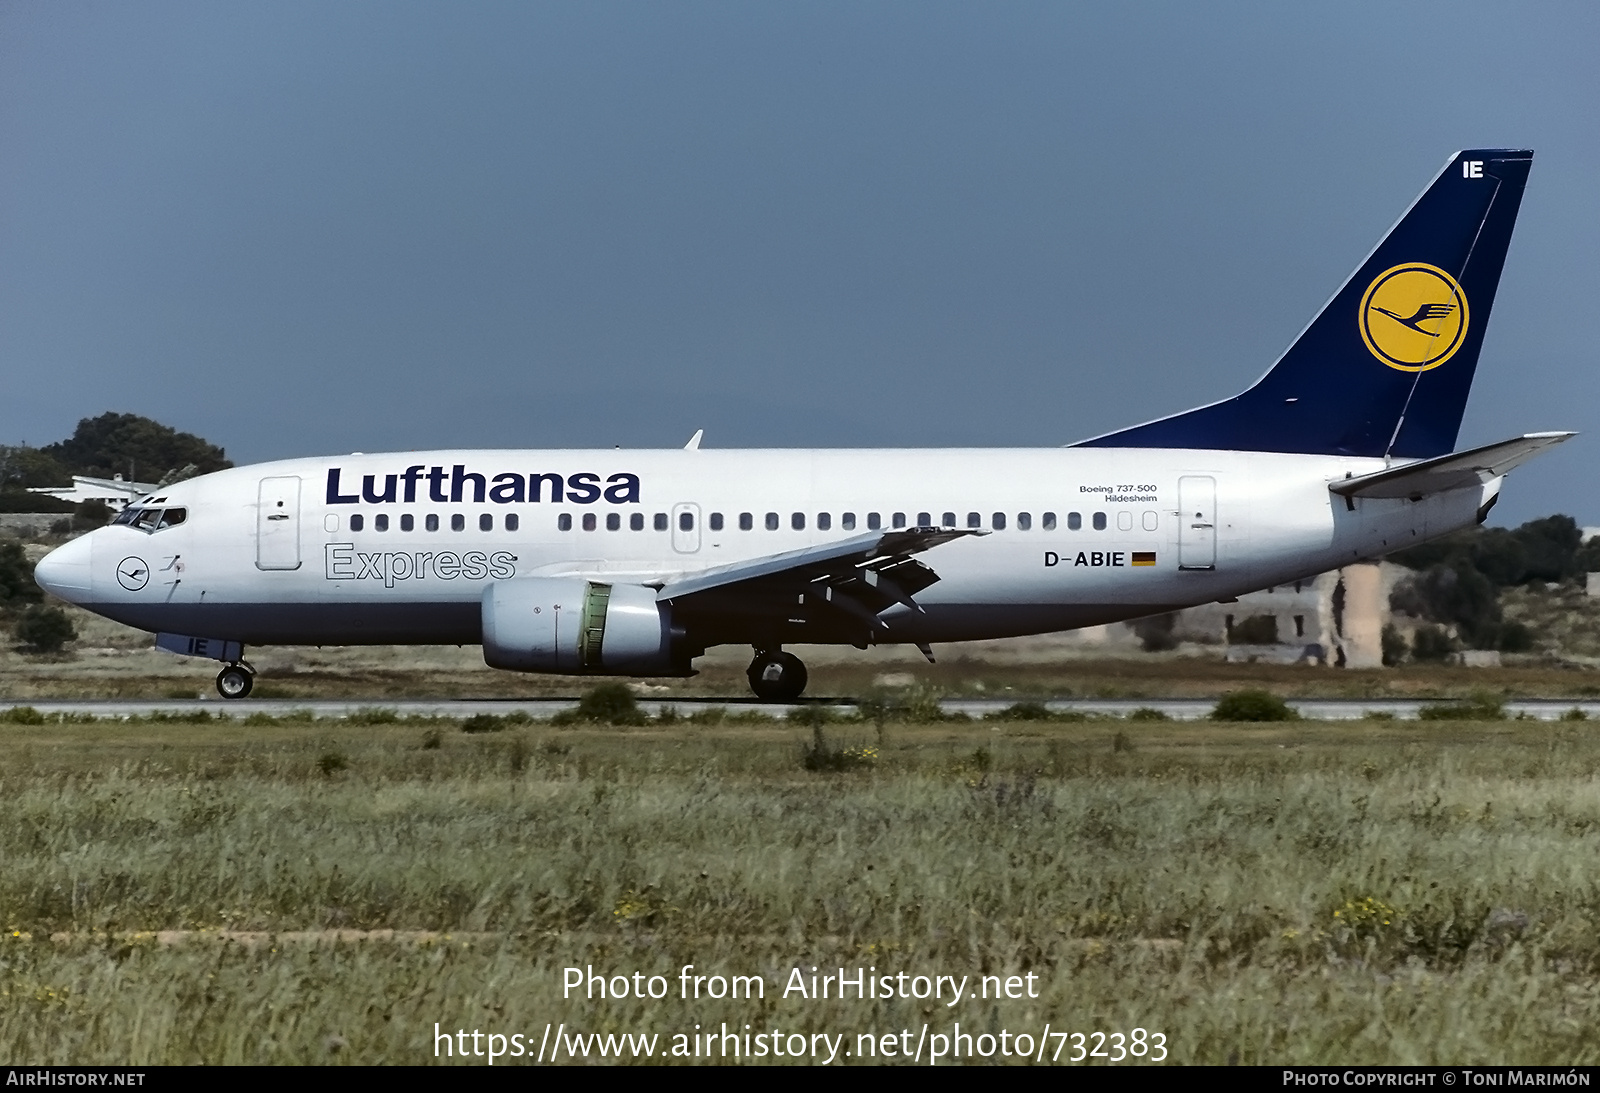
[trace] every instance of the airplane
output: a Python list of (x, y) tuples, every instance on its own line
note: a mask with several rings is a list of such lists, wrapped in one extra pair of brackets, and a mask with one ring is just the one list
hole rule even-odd
[(130, 505), (115, 522), (55, 549), (36, 566), (35, 581), (55, 596), (156, 635), (158, 648), (222, 662), (216, 685), (224, 699), (247, 697), (255, 674), (244, 655), (249, 644), (481, 644), (486, 663), (502, 670), (603, 676), (692, 676), (694, 659), (718, 644), (750, 644), (749, 686), (760, 699), (792, 702), (804, 692), (808, 672), (786, 645), (907, 643), (932, 660), (934, 644), (1069, 630), (1234, 598), (1484, 522), (1512, 468), (1575, 434), (1538, 432), (1462, 452), (1453, 451), (1533, 154), (1525, 149), (1459, 151), (1258, 382), (1232, 398), (1062, 447), (1026, 449), (704, 450), (698, 432), (683, 450), (458, 450), (293, 459), (225, 470), (161, 488)]

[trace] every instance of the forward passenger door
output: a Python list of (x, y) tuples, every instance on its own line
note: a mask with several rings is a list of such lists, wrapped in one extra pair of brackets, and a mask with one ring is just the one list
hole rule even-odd
[(301, 479), (297, 476), (277, 476), (260, 480), (258, 495), (258, 547), (257, 568), (263, 570), (297, 570), (301, 565), (299, 536)]

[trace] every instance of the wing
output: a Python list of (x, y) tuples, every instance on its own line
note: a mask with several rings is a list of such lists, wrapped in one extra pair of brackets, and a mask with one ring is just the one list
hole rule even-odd
[(1530, 434), (1463, 452), (1436, 457), (1361, 476), (1330, 482), (1329, 490), (1350, 499), (1362, 497), (1420, 499), (1424, 496), (1449, 490), (1477, 486), (1503, 475), (1529, 459), (1575, 435), (1571, 432), (1547, 432)]
[(839, 626), (866, 634), (889, 629), (879, 613), (897, 604), (921, 612), (913, 596), (940, 580), (937, 572), (913, 556), (962, 537), (985, 534), (982, 530), (920, 527), (869, 533), (826, 544), (707, 569), (666, 582), (658, 591), (658, 601), (671, 601), (676, 618), (704, 617), (766, 619), (781, 623), (810, 608), (826, 614), (832, 611)]

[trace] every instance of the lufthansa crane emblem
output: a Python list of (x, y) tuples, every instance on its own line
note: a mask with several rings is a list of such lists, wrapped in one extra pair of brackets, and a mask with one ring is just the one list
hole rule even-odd
[(1387, 366), (1403, 371), (1418, 372), (1434, 369), (1448, 360), (1462, 344), (1469, 326), (1469, 306), (1459, 283), (1441, 268), (1416, 262), (1396, 266), (1379, 275), (1366, 290), (1361, 302), (1358, 321), (1363, 339), (1370, 351)]
[(136, 557), (127, 557), (118, 564), (116, 572), (119, 584), (128, 591), (136, 592), (141, 590), (147, 585), (150, 575), (150, 569), (143, 559)]

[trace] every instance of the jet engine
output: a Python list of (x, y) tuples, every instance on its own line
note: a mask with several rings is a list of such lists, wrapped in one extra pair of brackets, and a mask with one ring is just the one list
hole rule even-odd
[(657, 603), (655, 589), (639, 585), (605, 584), (578, 578), (519, 578), (488, 585), (482, 596), (483, 656), (489, 666), (513, 671), (611, 675), (690, 675), (687, 658), (674, 655), (681, 636), (671, 627), (669, 606)]

